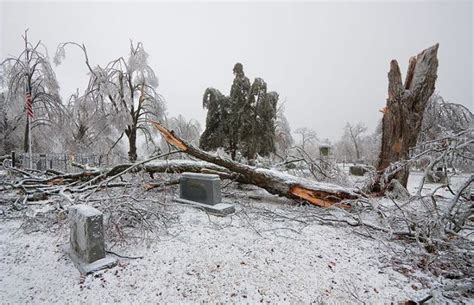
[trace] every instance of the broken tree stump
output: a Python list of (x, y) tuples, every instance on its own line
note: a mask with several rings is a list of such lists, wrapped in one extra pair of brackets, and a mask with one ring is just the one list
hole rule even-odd
[(438, 60), (437, 55), (439, 44), (433, 46), (424, 50), (415, 57), (410, 58), (407, 74), (405, 78), (405, 82), (403, 85), (400, 69), (396, 60), (392, 60), (390, 64), (387, 104), (383, 111), (382, 130), (382, 141), (381, 148), (376, 169), (379, 174), (376, 182), (373, 187), (372, 191), (377, 192), (381, 192), (384, 188), (392, 179), (396, 179), (406, 188), (410, 169), (406, 166), (399, 168), (391, 175), (384, 175), (384, 171), (396, 162), (409, 159), (409, 149), (415, 146), (421, 127), (424, 112), (428, 101), (435, 89), (435, 84), (437, 77)]

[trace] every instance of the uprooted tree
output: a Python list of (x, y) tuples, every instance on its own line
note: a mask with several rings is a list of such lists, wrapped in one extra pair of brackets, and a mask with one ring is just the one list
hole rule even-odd
[(387, 104), (383, 111), (382, 130), (382, 138), (381, 149), (378, 160), (377, 165), (378, 176), (372, 188), (376, 192), (382, 191), (391, 180), (396, 179), (406, 188), (410, 169), (406, 166), (400, 167), (389, 175), (386, 175), (386, 169), (398, 161), (409, 159), (409, 150), (416, 145), (421, 128), (424, 114), (426, 106), (435, 89), (435, 84), (437, 77), (437, 73), (438, 63), (437, 54), (439, 43), (417, 54), (417, 56), (410, 59), (407, 74), (403, 85), (400, 69), (396, 60), (392, 60), (390, 64), (388, 92)]

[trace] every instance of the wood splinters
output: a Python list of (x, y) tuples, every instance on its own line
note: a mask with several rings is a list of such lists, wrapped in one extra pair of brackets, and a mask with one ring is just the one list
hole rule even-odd
[[(291, 195), (296, 196), (314, 205), (320, 206), (325, 208), (330, 207), (336, 204), (341, 200), (339, 198), (337, 201), (335, 197), (333, 200), (326, 199), (328, 200), (322, 199), (323, 198), (322, 194), (319, 194), (315, 193), (315, 191), (307, 189), (303, 187), (299, 186), (295, 186), (291, 187), (289, 191)], [(348, 205), (343, 204), (339, 204), (340, 207), (346, 208), (350, 208), (350, 206)]]
[(184, 152), (188, 149), (187, 145), (185, 144), (179, 139), (175, 136), (173, 132), (168, 130), (162, 126), (161, 125), (160, 123), (153, 121), (151, 121), (155, 128), (157, 128), (163, 136), (167, 142)]

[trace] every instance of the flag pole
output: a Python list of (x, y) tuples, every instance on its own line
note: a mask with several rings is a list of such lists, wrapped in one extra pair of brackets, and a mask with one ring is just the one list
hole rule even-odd
[(29, 61), (29, 53), (27, 35), (28, 29), (26, 29), (24, 37), (25, 45), (25, 63), (27, 68), (26, 75), (26, 106), (26, 110), (28, 130), (28, 145), (29, 165), (30, 169), (33, 169), (32, 150), (32, 126), (31, 128), (33, 115), (32, 100), (32, 90), (29, 76), (30, 72)]

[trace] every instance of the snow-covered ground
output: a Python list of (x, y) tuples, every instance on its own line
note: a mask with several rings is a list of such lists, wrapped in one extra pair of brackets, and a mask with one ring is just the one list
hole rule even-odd
[[(357, 303), (362, 302), (375, 304), (424, 299), (431, 289), (443, 282), (423, 274), (409, 266), (405, 266), (405, 274), (395, 271), (392, 258), (403, 253), (404, 247), (398, 243), (369, 237), (362, 228), (357, 231), (349, 226), (324, 225), (312, 220), (316, 207), (299, 205), (287, 199), (275, 197), (255, 188), (238, 189), (233, 186), (225, 189), (224, 201), (237, 203), (236, 215), (223, 218), (208, 215), (202, 211), (175, 203), (167, 211), (177, 217), (168, 223), (167, 232), (148, 233), (136, 239), (129, 237), (127, 244), (117, 245), (107, 244), (114, 252), (129, 256), (143, 256), (143, 259), (120, 259), (117, 267), (82, 277), (62, 249), (68, 238), (68, 230), (65, 226), (50, 228), (28, 226), (20, 218), (2, 217), (0, 224), (0, 303), (131, 302), (224, 302)], [(35, 209), (42, 209), (44, 217), (48, 215), (48, 208), (40, 205), (30, 206), (28, 213)], [(8, 207), (2, 203), (0, 207), (5, 212)]]
[[(417, 171), (419, 172), (410, 172), (407, 188), (409, 192), (413, 195), (417, 193), (420, 182), (425, 173)], [(465, 174), (458, 174), (454, 175), (452, 174), (448, 174), (449, 184), (453, 190), (457, 190), (460, 185), (469, 177), (469, 174), (463, 173)], [(429, 183), (425, 181), (423, 186), (422, 195), (430, 194), (437, 188), (442, 185), (439, 183)], [(452, 198), (452, 194), (448, 188), (441, 188), (436, 191), (436, 195), (441, 196), (447, 198)]]

